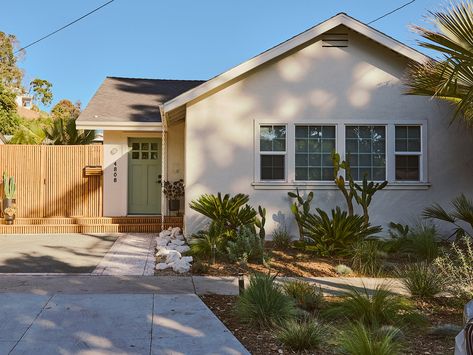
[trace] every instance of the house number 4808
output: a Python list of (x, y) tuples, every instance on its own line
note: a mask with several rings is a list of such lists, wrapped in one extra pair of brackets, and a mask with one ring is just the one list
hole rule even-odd
[(116, 183), (117, 181), (118, 173), (118, 169), (117, 162), (114, 162), (113, 167), (113, 182)]

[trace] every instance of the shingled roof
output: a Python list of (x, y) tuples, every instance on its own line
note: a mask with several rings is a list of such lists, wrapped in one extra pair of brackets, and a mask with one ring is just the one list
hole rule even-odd
[(80, 115), (78, 121), (84, 124), (88, 122), (118, 122), (122, 123), (129, 122), (161, 122), (161, 118), (159, 105), (203, 83), (205, 81), (191, 80), (176, 80), (148, 79), (113, 77), (107, 77), (104, 81), (88, 104), (86, 108)]

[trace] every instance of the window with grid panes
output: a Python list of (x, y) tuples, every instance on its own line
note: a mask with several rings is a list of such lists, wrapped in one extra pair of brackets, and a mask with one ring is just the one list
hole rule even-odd
[(351, 171), (354, 180), (361, 181), (366, 174), (368, 180), (381, 181), (386, 179), (386, 127), (381, 125), (364, 126), (360, 125), (347, 125), (345, 135), (345, 151), (346, 157), (350, 163)]
[(259, 140), (260, 162), (260, 180), (284, 180), (286, 175), (286, 125), (260, 125)]
[(418, 125), (395, 125), (395, 179), (398, 181), (420, 181), (420, 166), (422, 150), (421, 147), (421, 127)]
[(335, 149), (336, 137), (334, 126), (313, 126), (299, 125), (295, 127), (295, 180), (302, 181), (332, 181), (334, 176), (331, 154)]

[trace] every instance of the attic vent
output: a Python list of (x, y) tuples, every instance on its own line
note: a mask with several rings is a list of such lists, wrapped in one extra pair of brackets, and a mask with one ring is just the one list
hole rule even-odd
[(348, 47), (348, 34), (344, 33), (332, 33), (330, 34), (325, 34), (322, 38), (322, 47)]

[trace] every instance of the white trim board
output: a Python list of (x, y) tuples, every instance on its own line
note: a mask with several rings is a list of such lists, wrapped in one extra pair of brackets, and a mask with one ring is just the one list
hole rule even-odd
[(306, 43), (340, 25), (343, 25), (402, 55), (416, 62), (425, 62), (431, 58), (375, 29), (351, 17), (344, 13), (340, 13), (335, 16), (284, 42), (215, 77), (204, 83), (188, 91), (163, 104), (164, 112), (169, 112), (198, 98), (238, 77)]

